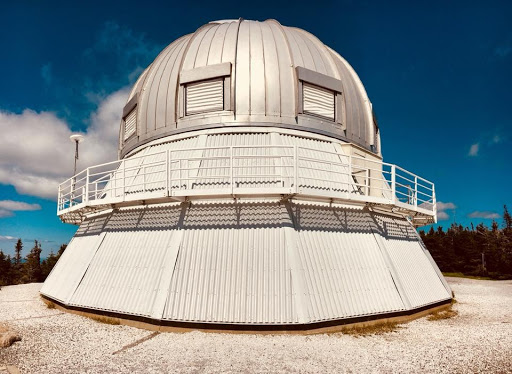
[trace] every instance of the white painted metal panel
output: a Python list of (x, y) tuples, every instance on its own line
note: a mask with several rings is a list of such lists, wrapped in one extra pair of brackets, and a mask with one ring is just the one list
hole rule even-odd
[(452, 298), (444, 286), (435, 269), (430, 262), (428, 256), (425, 252), (417, 236), (414, 231), (414, 227), (410, 223), (404, 219), (380, 215), (373, 215), (378, 226), (380, 232), (375, 235), (382, 235), (382, 242), (397, 272), (396, 276), (400, 281), (412, 308), (415, 308)]
[(125, 118), (124, 121), (125, 128), (124, 129), (124, 140), (128, 139), (131, 136), (136, 132), (137, 126), (137, 107), (135, 107), (135, 108), (131, 110)]
[(224, 79), (216, 79), (203, 82), (187, 84), (186, 87), (186, 115), (215, 111), (220, 111), (224, 109), (224, 92), (223, 88), (224, 84)]
[(308, 317), (310, 321), (318, 321), (400, 311), (406, 309), (396, 288), (391, 274), (384, 260), (369, 226), (369, 216), (368, 212), (343, 209), (333, 209), (310, 206), (295, 206), (294, 211), (297, 221), (298, 239), (298, 250), (302, 264), (309, 302), (308, 309)]
[(304, 113), (315, 115), (334, 121), (335, 117), (335, 92), (303, 82), (303, 107)]
[(96, 222), (86, 221), (83, 223), (69, 244), (43, 285), (40, 292), (45, 295), (55, 299), (66, 304), (81, 280), (104, 236), (101, 232), (101, 228), (106, 218), (98, 218)]
[(170, 289), (169, 300), (164, 316), (168, 320), (209, 322), (261, 324), (296, 323), (297, 319), (293, 297), (289, 266), (286, 258), (283, 233), (280, 229), (280, 210), (278, 204), (258, 205), (220, 205), (196, 206), (188, 211), (184, 228), (184, 235)]
[(182, 208), (178, 206), (164, 209), (142, 209), (118, 212), (112, 218), (104, 229), (106, 233), (105, 238), (92, 261), (80, 284), (70, 300), (70, 305), (142, 316), (151, 316), (153, 309), (153, 304), (159, 292), (167, 292), (158, 288), (159, 282), (164, 273), (173, 271), (174, 264), (168, 264), (168, 268), (164, 267), (165, 259), (173, 234), (177, 227), (178, 221)]

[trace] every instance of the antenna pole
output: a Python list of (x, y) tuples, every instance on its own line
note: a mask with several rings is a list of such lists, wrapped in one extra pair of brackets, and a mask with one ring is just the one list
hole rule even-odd
[(77, 161), (79, 158), (78, 150), (78, 146), (79, 142), (77, 138), (75, 141), (76, 148), (75, 146), (75, 150), (74, 165), (74, 171), (73, 175), (76, 175), (76, 171)]

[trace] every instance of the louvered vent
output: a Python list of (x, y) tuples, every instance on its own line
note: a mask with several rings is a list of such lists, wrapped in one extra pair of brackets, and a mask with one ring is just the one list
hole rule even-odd
[(216, 111), (220, 111), (224, 109), (224, 92), (223, 88), (224, 84), (224, 79), (217, 79), (196, 83), (188, 84), (186, 87), (186, 115)]
[(308, 84), (304, 82), (303, 85), (303, 109), (304, 113), (315, 115), (334, 121), (335, 119), (335, 93), (330, 90), (324, 89), (320, 87)]
[(131, 110), (125, 118), (124, 121), (124, 140), (126, 140), (132, 135), (136, 132), (137, 118), (137, 107), (135, 107), (135, 108)]

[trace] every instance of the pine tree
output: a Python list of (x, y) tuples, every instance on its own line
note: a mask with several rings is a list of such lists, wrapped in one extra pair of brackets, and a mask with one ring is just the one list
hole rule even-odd
[(41, 263), (41, 267), (42, 277), (41, 281), (44, 281), (51, 271), (57, 262), (60, 256), (56, 256), (52, 251), (48, 257), (44, 260)]
[(34, 246), (29, 253), (26, 258), (27, 261), (24, 265), (25, 273), (23, 279), (24, 283), (39, 282), (42, 280), (42, 275), (40, 255), (42, 250), (40, 245), (36, 239)]
[(14, 264), (17, 265), (21, 264), (21, 258), (22, 258), (21, 254), (23, 247), (23, 245), (21, 239), (18, 239), (18, 240), (15, 246), (15, 251)]
[(12, 278), (11, 280), (12, 270), (12, 265), (10, 256), (6, 256), (3, 252), (4, 251), (0, 250), (0, 287), (3, 286), (7, 285), (12, 284)]

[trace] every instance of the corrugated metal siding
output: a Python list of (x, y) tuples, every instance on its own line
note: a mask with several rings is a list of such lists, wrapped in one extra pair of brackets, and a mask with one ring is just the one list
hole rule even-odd
[(335, 92), (305, 83), (303, 83), (303, 109), (305, 113), (319, 116), (334, 121), (335, 117)]
[(276, 323), (295, 323), (297, 319), (294, 302), (289, 267), (285, 254), (283, 233), (280, 229), (280, 210), (277, 204), (256, 206), (246, 205), (210, 206), (196, 207), (189, 210), (187, 214), (184, 235), (171, 285), (169, 299), (164, 315), (164, 319), (190, 321), (269, 324)]
[(179, 218), (182, 208), (178, 206), (164, 209), (154, 209), (125, 211), (114, 214), (105, 229), (105, 239), (92, 260), (88, 269), (70, 301), (71, 305), (142, 316), (151, 316), (153, 305), (158, 293), (167, 291), (158, 289), (159, 281), (164, 272), (172, 272), (174, 268), (163, 268), (164, 260), (174, 233), (177, 228)]
[(62, 255), (49, 276), (47, 278), (41, 289), (41, 293), (65, 303), (68, 302), (73, 292), (81, 280), (103, 238), (101, 231), (105, 221), (105, 217), (90, 221), (84, 221)]
[(224, 109), (224, 92), (223, 87), (224, 83), (224, 79), (217, 79), (198, 83), (188, 84), (186, 87), (186, 115), (215, 111), (220, 111)]
[(294, 206), (298, 232), (298, 249), (303, 267), (309, 301), (308, 314), (310, 321), (316, 321), (351, 317), (404, 310), (405, 308), (370, 228), (368, 212), (343, 209), (333, 209), (310, 206)]
[(236, 203), (226, 200), (223, 204), (212, 202), (205, 204), (188, 203), (114, 211), (108, 215), (85, 221), (43, 286), (41, 293), (70, 305), (166, 320), (214, 323), (279, 324), (295, 324), (371, 315), (410, 309), (449, 299), (449, 294), (423, 250), (411, 224), (404, 220), (372, 213), (365, 209), (358, 210), (335, 207), (281, 203)]
[(380, 215), (373, 215), (378, 225), (380, 233), (383, 237), (382, 241), (389, 256), (396, 270), (398, 279), (399, 279), (412, 308), (415, 308), (451, 298), (449, 294), (429, 260), (421, 245), (412, 225), (404, 219), (397, 218)]

